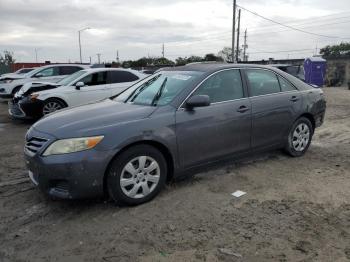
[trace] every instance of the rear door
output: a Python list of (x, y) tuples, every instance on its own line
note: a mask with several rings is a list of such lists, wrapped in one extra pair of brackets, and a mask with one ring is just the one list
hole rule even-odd
[(113, 96), (118, 94), (125, 90), (125, 89), (129, 87), (136, 82), (139, 81), (139, 77), (131, 72), (119, 70), (120, 71), (108, 71), (107, 76), (108, 85), (107, 87), (109, 91), (109, 96)]
[(77, 89), (73, 86), (73, 92), (68, 96), (67, 101), (69, 105), (79, 105), (103, 99), (109, 97), (109, 91), (107, 87), (107, 71), (102, 71), (100, 72), (92, 73), (88, 75), (77, 81), (78, 82), (83, 82), (84, 86)]
[(272, 71), (264, 69), (246, 69), (244, 70), (249, 89), (250, 98), (252, 109), (252, 148), (269, 147), (285, 142), (286, 136), (294, 120), (296, 115), (300, 112), (301, 108), (302, 99), (301, 95), (291, 83), (281, 76), (277, 75)]
[(183, 167), (188, 168), (219, 157), (230, 154), (250, 150), (251, 116), (251, 105), (243, 87), (240, 70), (236, 69), (230, 69), (221, 71), (213, 75), (203, 82), (192, 95), (208, 95), (211, 101), (211, 105), (206, 107), (200, 107), (189, 110), (183, 107), (178, 109), (176, 113), (176, 130), (180, 160)]

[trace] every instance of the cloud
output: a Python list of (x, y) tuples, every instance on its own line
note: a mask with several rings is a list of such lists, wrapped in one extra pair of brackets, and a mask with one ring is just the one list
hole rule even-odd
[[(64, 62), (78, 60), (78, 30), (87, 27), (93, 28), (81, 33), (84, 60), (88, 61), (89, 57), (96, 61), (96, 53), (102, 53), (102, 60), (110, 61), (114, 59), (118, 50), (122, 59), (135, 59), (142, 56), (153, 55), (161, 55), (161, 46), (165, 42), (167, 56), (173, 59), (177, 56), (200, 55), (211, 52), (217, 53), (222, 47), (231, 45), (232, 7), (232, 0), (174, 0), (170, 1), (158, 0), (143, 1), (139, 0), (83, 0), (62, 0), (58, 1), (36, 0), (0, 0), (0, 50), (12, 50), (20, 61), (33, 61), (35, 48), (41, 48), (38, 54), (40, 60), (47, 60)], [(329, 1), (323, 0), (249, 0), (237, 2), (248, 9), (255, 11), (265, 16), (306, 30), (323, 34), (350, 37), (348, 31), (350, 12), (343, 12), (350, 7), (348, 0)], [(277, 58), (289, 55), (278, 51), (308, 49), (308, 53), (291, 52), (289, 56), (293, 57), (311, 55), (316, 47), (331, 43), (338, 43), (341, 39), (330, 39), (308, 35), (278, 26), (242, 10), (242, 30), (248, 29), (248, 50), (251, 59), (273, 56)], [(276, 51), (276, 54), (264, 53), (260, 51)]]

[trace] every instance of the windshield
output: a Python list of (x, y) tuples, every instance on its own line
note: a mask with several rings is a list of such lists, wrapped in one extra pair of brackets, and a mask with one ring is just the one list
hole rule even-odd
[(58, 82), (57, 83), (58, 85), (67, 86), (71, 84), (71, 82), (75, 81), (76, 80), (81, 76), (87, 72), (86, 70), (82, 70), (75, 72), (75, 73), (64, 78)]
[(162, 71), (147, 78), (123, 92), (119, 96), (115, 98), (115, 101), (140, 105), (156, 106), (160, 106), (168, 104), (185, 88), (202, 74), (202, 72), (186, 71)]

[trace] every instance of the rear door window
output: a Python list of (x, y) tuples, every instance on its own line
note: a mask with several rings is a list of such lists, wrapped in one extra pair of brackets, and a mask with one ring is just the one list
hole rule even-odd
[(265, 95), (270, 94), (277, 93), (281, 91), (278, 79), (275, 73), (272, 72), (267, 70), (257, 69), (247, 69), (246, 71), (247, 79), (249, 84), (250, 90), (250, 95), (253, 96)]
[(114, 83), (118, 83), (131, 82), (139, 80), (139, 77), (134, 74), (130, 72), (124, 71), (108, 71), (108, 82), (112, 84)]

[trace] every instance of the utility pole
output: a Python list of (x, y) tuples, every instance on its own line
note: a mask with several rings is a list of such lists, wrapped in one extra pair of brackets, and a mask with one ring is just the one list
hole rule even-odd
[(100, 64), (100, 61), (101, 53), (98, 53), (96, 54), (98, 58), (98, 64)]
[(80, 63), (82, 63), (82, 55), (81, 40), (81, 32), (87, 30), (91, 28), (88, 27), (86, 28), (84, 28), (80, 30), (78, 30), (78, 35), (79, 47), (80, 59)]
[(116, 60), (118, 64), (119, 62), (119, 50), (117, 50), (117, 55)]
[(233, 0), (233, 17), (232, 34), (232, 62), (235, 63), (235, 57), (234, 53), (235, 47), (234, 49), (235, 43), (235, 27), (236, 11), (236, 0)]
[(236, 54), (236, 62), (240, 61), (239, 60), (239, 53), (240, 45), (239, 47), (240, 31), (240, 23), (241, 13), (241, 9), (239, 9), (238, 14), (238, 21), (237, 36)]
[(164, 59), (165, 55), (165, 49), (164, 44), (163, 42), (162, 49), (162, 56)]
[(35, 55), (36, 63), (38, 63), (38, 50), (40, 49), (35, 48)]
[(243, 52), (243, 61), (247, 62), (246, 61), (248, 60), (246, 56), (246, 49), (248, 48), (247, 41), (247, 29), (245, 29), (244, 39)]

